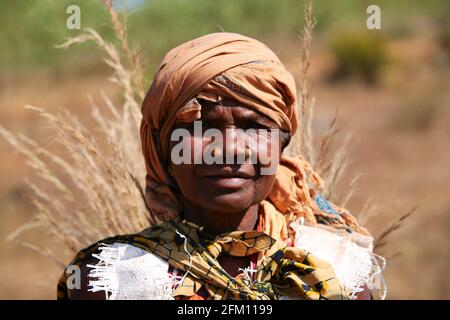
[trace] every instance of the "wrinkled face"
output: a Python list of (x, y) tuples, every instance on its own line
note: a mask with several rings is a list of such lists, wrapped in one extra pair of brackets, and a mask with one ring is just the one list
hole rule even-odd
[[(265, 199), (270, 191), (275, 180), (275, 173), (282, 150), (287, 145), (290, 135), (283, 132), (279, 134), (278, 128), (275, 122), (264, 115), (230, 99), (225, 99), (220, 104), (203, 101), (199, 101), (202, 105), (201, 134), (195, 134), (198, 123), (176, 123), (173, 132), (182, 130), (189, 133), (183, 140), (183, 145), (194, 151), (187, 155), (187, 149), (183, 149), (180, 153), (184, 158), (192, 161), (172, 161), (170, 171), (184, 199), (194, 205), (207, 209), (222, 213), (243, 211)], [(180, 141), (171, 141), (171, 152), (179, 149)], [(205, 158), (212, 155), (216, 161), (221, 163), (206, 163)], [(220, 137), (222, 141), (218, 141), (218, 135), (208, 136), (208, 132), (221, 133)], [(194, 161), (196, 154), (201, 156), (200, 161)], [(263, 170), (270, 167), (269, 172)], [(173, 156), (176, 152), (171, 154), (171, 160)]]

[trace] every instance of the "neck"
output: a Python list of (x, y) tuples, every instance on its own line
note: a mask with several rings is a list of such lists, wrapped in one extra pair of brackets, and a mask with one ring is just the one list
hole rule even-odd
[(258, 204), (253, 205), (244, 211), (232, 212), (220, 212), (200, 207), (186, 200), (184, 202), (184, 218), (191, 222), (204, 227), (205, 231), (211, 234), (216, 235), (233, 231), (247, 231), (256, 229), (256, 225), (258, 220)]

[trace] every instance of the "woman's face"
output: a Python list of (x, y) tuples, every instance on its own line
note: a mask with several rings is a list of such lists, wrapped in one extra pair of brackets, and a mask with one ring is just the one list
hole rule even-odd
[[(190, 133), (184, 142), (193, 150), (200, 149), (200, 154), (223, 158), (222, 164), (208, 164), (202, 160), (195, 163), (194, 158), (195, 151), (190, 154), (191, 161), (185, 161), (180, 164), (171, 164), (170, 171), (185, 201), (189, 201), (193, 205), (217, 212), (229, 213), (243, 211), (265, 199), (270, 191), (274, 182), (278, 161), (274, 163), (273, 159), (278, 160), (287, 141), (280, 141), (280, 137), (277, 133), (278, 128), (274, 121), (264, 115), (230, 99), (225, 99), (219, 104), (202, 101), (201, 135), (194, 135), (195, 122), (187, 124), (181, 123), (177, 124), (174, 129), (186, 129)], [(204, 132), (209, 129), (217, 129), (223, 138), (222, 146), (211, 148), (217, 142), (215, 138), (205, 137)], [(273, 156), (270, 164), (266, 160), (263, 165), (258, 159), (269, 156)], [(270, 165), (273, 169), (269, 174), (263, 170)], [(178, 142), (171, 142), (171, 154)], [(247, 140), (243, 140), (244, 135)]]

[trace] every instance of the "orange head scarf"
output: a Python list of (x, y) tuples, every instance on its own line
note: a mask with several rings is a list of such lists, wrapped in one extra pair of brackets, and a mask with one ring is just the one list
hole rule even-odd
[[(182, 110), (199, 94), (228, 96), (258, 111), (272, 119), (280, 128), (293, 134), (297, 128), (296, 102), (297, 98), (294, 78), (284, 67), (276, 55), (263, 43), (248, 37), (232, 33), (213, 33), (187, 42), (169, 51), (164, 58), (142, 105), (141, 138), (147, 173), (146, 182), (146, 201), (153, 214), (162, 220), (177, 219), (183, 207), (179, 196), (172, 187), (167, 168), (169, 138), (171, 130)], [(306, 183), (306, 175), (310, 174), (309, 180), (321, 184), (320, 179), (301, 157), (292, 158), (282, 157), (273, 190), (262, 206), (269, 221), (264, 228), (277, 238), (286, 238), (286, 225), (284, 216), (295, 217), (303, 216), (310, 224), (316, 224), (317, 216), (327, 214), (320, 211), (313, 200), (314, 192)], [(333, 218), (338, 220), (343, 224), (359, 228), (353, 218), (345, 212), (340, 212), (344, 214)], [(198, 114), (202, 113), (198, 105), (188, 110)]]

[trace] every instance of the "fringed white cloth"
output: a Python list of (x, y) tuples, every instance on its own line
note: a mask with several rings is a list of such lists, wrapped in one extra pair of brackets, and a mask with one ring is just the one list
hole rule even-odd
[(319, 225), (314, 227), (302, 225), (304, 224), (295, 222), (290, 225), (295, 231), (295, 246), (310, 252), (333, 266), (337, 278), (349, 293), (351, 298), (356, 298), (356, 294), (364, 290), (364, 286), (367, 286), (373, 294), (377, 294), (379, 299), (385, 299), (387, 290), (382, 273), (385, 267), (386, 263), (385, 259), (373, 253), (373, 238), (356, 233), (349, 233), (325, 226)]
[(157, 256), (137, 247), (128, 244), (116, 243), (110, 245), (104, 245), (100, 247), (100, 253), (93, 255), (100, 261), (94, 265), (87, 265), (92, 269), (88, 276), (96, 279), (89, 282), (90, 292), (104, 291), (107, 299), (114, 300), (172, 300), (172, 294), (173, 286), (177, 283), (177, 279), (169, 273), (169, 266), (167, 262)]

